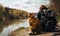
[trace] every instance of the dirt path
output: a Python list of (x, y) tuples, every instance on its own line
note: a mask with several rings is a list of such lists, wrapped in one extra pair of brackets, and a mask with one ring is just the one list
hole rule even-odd
[[(56, 33), (60, 33), (58, 32), (50, 32), (42, 34), (36, 35), (29, 35), (30, 31), (29, 29), (27, 32), (27, 29), (19, 29), (17, 30), (13, 31), (15, 32), (11, 32), (9, 36), (51, 36), (55, 34)], [(58, 24), (59, 26), (60, 24), (60, 23)], [(59, 29), (60, 29), (60, 28), (59, 27)], [(60, 35), (59, 34), (59, 36), (60, 36)]]
[[(26, 30), (28, 29), (20, 29), (22, 30), (17, 30), (11, 33), (9, 36), (53, 36), (51, 35), (55, 34), (55, 32), (51, 32), (46, 33), (37, 35), (29, 35), (29, 32), (31, 32)], [(56, 32), (56, 34), (57, 33), (59, 32)]]

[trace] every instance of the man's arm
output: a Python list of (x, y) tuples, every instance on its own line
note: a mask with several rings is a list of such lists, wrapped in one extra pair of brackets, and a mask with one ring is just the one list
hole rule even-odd
[(41, 14), (42, 13), (38, 12), (37, 17), (40, 21), (41, 18)]
[(55, 12), (53, 10), (49, 10), (48, 13), (48, 17), (55, 17)]
[(55, 16), (55, 12), (53, 10), (50, 15), (50, 17), (54, 17)]

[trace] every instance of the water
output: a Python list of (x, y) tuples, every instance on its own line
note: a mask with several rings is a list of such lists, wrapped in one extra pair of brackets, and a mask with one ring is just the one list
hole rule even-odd
[(28, 19), (25, 19), (24, 22), (21, 22), (17, 24), (9, 25), (8, 27), (4, 27), (3, 31), (0, 33), (0, 36), (7, 36), (13, 31), (21, 27), (29, 27)]

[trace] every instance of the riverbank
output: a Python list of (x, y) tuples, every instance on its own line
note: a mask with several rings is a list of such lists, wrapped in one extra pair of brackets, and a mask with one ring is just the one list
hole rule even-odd
[[(60, 32), (47, 32), (43, 34), (38, 34), (38, 35), (29, 35), (29, 33), (31, 32), (28, 27), (27, 29), (20, 29), (20, 28), (10, 33), (10, 35), (9, 36), (53, 36), (54, 34), (56, 34), (56, 33), (60, 33)], [(59, 25), (58, 30), (60, 30), (60, 22), (58, 24)], [(27, 29), (28, 29), (28, 30)], [(59, 36), (60, 36), (60, 35)]]
[(1, 24), (0, 25), (0, 32), (2, 32), (4, 28), (9, 26), (10, 25), (17, 24), (21, 22), (23, 22), (27, 19), (21, 19), (17, 20), (9, 21), (7, 20)]
[(28, 24), (28, 19), (23, 19), (25, 20), (21, 20), (18, 22), (16, 22), (12, 24), (5, 26), (7, 27), (3, 26), (1, 27), (4, 27), (0, 29), (3, 31), (0, 32), (0, 36), (7, 36), (12, 32), (21, 27), (28, 27), (29, 25), (28, 26), (29, 22)]
[(8, 36), (51, 36), (55, 34), (56, 33), (60, 33), (58, 32), (48, 32), (43, 34), (33, 35), (29, 35), (30, 31), (27, 31), (27, 29), (22, 29), (18, 30), (13, 31), (15, 32), (10, 32), (12, 33)]

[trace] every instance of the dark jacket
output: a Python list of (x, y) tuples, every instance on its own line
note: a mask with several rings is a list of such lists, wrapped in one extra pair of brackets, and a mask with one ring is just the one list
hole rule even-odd
[(39, 11), (37, 17), (40, 21), (45, 18), (45, 14), (44, 16), (43, 11)]
[(46, 14), (45, 15), (46, 19), (49, 21), (53, 22), (57, 22), (55, 16), (55, 12), (52, 10), (48, 10)]
[[(41, 22), (41, 25), (43, 29), (41, 30), (45, 30), (45, 29), (47, 30), (50, 29), (48, 30), (52, 29), (52, 30), (56, 28), (54, 27), (58, 24), (56, 24), (57, 22), (55, 16), (55, 12), (52, 10), (47, 10), (47, 11), (44, 15), (42, 11), (39, 11), (37, 17)], [(47, 24), (47, 25), (46, 26), (46, 24)]]

